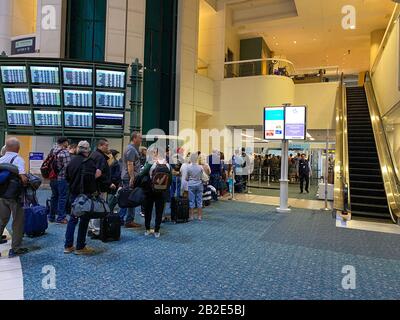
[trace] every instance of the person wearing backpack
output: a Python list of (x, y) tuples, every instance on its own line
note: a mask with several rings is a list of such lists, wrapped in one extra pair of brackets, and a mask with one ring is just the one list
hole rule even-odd
[(147, 163), (139, 175), (139, 179), (142, 181), (146, 179), (149, 181), (144, 188), (146, 196), (144, 205), (145, 213), (145, 225), (146, 229), (145, 236), (151, 235), (151, 231), (150, 227), (152, 218), (153, 207), (155, 206), (156, 215), (155, 222), (154, 234), (156, 238), (160, 238), (160, 228), (165, 207), (169, 194), (169, 190), (172, 180), (172, 175), (170, 166), (165, 157), (165, 151), (156, 148), (149, 152)]
[[(66, 214), (68, 197), (68, 191), (69, 187), (66, 178), (66, 169), (71, 160), (71, 155), (68, 150), (69, 142), (67, 138), (62, 137), (57, 140), (57, 145), (51, 150), (49, 155), (45, 162), (49, 169), (49, 173), (48, 177), (50, 180), (50, 186), (52, 191), (51, 202), (51, 210), (49, 220), (51, 222), (59, 224), (67, 224)], [(43, 176), (43, 169), (42, 174)]]
[[(22, 247), (22, 243), (24, 231), (24, 212), (23, 205), (20, 200), (18, 195), (16, 195), (15, 199), (4, 199), (0, 194), (0, 235), (3, 235), (5, 229), (12, 215), (13, 219), (12, 230), (12, 240), (11, 249), (8, 254), (10, 258), (24, 254), (26, 254), (29, 250)], [(19, 139), (13, 138), (9, 138), (6, 142), (6, 153), (0, 159), (0, 164), (10, 164), (14, 165), (18, 168), (19, 178), (23, 186), (26, 186), (28, 182), (25, 169), (25, 160), (19, 155), (20, 145)], [(3, 237), (1, 241), (6, 241)]]

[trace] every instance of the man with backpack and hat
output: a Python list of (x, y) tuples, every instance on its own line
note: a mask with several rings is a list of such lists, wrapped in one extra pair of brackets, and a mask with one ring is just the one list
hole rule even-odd
[[(6, 238), (2, 236), (12, 214), (13, 219), (12, 230), (12, 240), (11, 249), (8, 254), (10, 258), (27, 253), (29, 250), (22, 247), (22, 243), (24, 231), (24, 211), (22, 202), (19, 197), (23, 187), (27, 185), (28, 181), (25, 170), (25, 160), (19, 155), (20, 145), (19, 139), (14, 138), (9, 138), (6, 142), (6, 153), (0, 159), (0, 164), (12, 164), (18, 172), (18, 177), (13, 177), (13, 173), (4, 183), (4, 185), (7, 196), (4, 193), (0, 194), (0, 236), (1, 234), (0, 244), (7, 242)], [(12, 178), (15, 178), (17, 183), (14, 196), (9, 193), (12, 188), (9, 183)]]

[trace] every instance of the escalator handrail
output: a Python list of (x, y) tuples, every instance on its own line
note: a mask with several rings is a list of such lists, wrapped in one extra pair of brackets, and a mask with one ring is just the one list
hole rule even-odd
[(390, 150), (390, 146), (384, 128), (382, 119), (380, 114), (379, 107), (373, 87), (369, 72), (366, 73), (365, 88), (371, 120), (373, 130), (378, 154), (384, 186), (388, 202), (389, 209), (393, 222), (397, 223), (400, 217), (400, 192), (399, 194), (400, 186), (399, 181), (396, 173), (393, 159)]
[(349, 173), (348, 148), (347, 125), (347, 104), (346, 87), (344, 81), (344, 75), (342, 72), (339, 91), (339, 102), (336, 107), (336, 150), (335, 173), (335, 182), (334, 209), (343, 212), (349, 211), (350, 206), (350, 197), (349, 192), (350, 188)]

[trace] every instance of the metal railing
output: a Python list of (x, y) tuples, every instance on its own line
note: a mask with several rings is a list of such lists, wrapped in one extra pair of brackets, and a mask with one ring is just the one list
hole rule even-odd
[(341, 78), (336, 107), (336, 149), (334, 193), (334, 209), (344, 213), (348, 213), (350, 209), (350, 189), (349, 170), (348, 147), (347, 110), (347, 102), (346, 87), (344, 81), (344, 76), (342, 73)]
[(294, 76), (296, 73), (295, 67), (291, 61), (285, 59), (275, 58), (269, 58), (267, 59), (259, 59), (247, 60), (228, 62), (225, 63), (225, 78), (248, 77), (255, 76), (270, 75), (274, 75), (290, 77)]
[(395, 170), (394, 160), (390, 151), (390, 146), (388, 142), (379, 109), (378, 103), (374, 91), (369, 73), (367, 72), (366, 76), (365, 87), (371, 119), (376, 145), (383, 179), (390, 212), (393, 222), (398, 223), (400, 216), (400, 183)]
[(339, 70), (339, 66), (322, 66), (318, 67), (306, 68), (296, 69), (294, 80), (299, 83), (303, 82), (305, 83), (316, 82), (339, 81), (341, 80), (341, 76)]

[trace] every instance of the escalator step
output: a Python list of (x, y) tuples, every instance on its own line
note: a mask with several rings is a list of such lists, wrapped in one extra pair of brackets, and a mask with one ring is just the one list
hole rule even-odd
[(357, 188), (352, 186), (352, 184), (350, 184), (351, 191), (350, 193), (355, 196), (373, 196), (386, 197), (386, 194), (384, 190), (382, 189), (363, 188)]
[(362, 163), (364, 162), (355, 162), (351, 161), (351, 166), (352, 166), (364, 169), (369, 169), (371, 168), (375, 169), (379, 169), (380, 171), (380, 167), (379, 163), (375, 162), (374, 163), (368, 162)]
[(355, 210), (352, 210), (351, 212), (353, 216), (365, 217), (383, 219), (391, 219), (389, 211), (387, 213), (375, 212), (367, 212)]
[(381, 197), (375, 196), (365, 196), (355, 195), (351, 195), (351, 203), (361, 203), (370, 205), (374, 205), (387, 206), (387, 200), (386, 196)]

